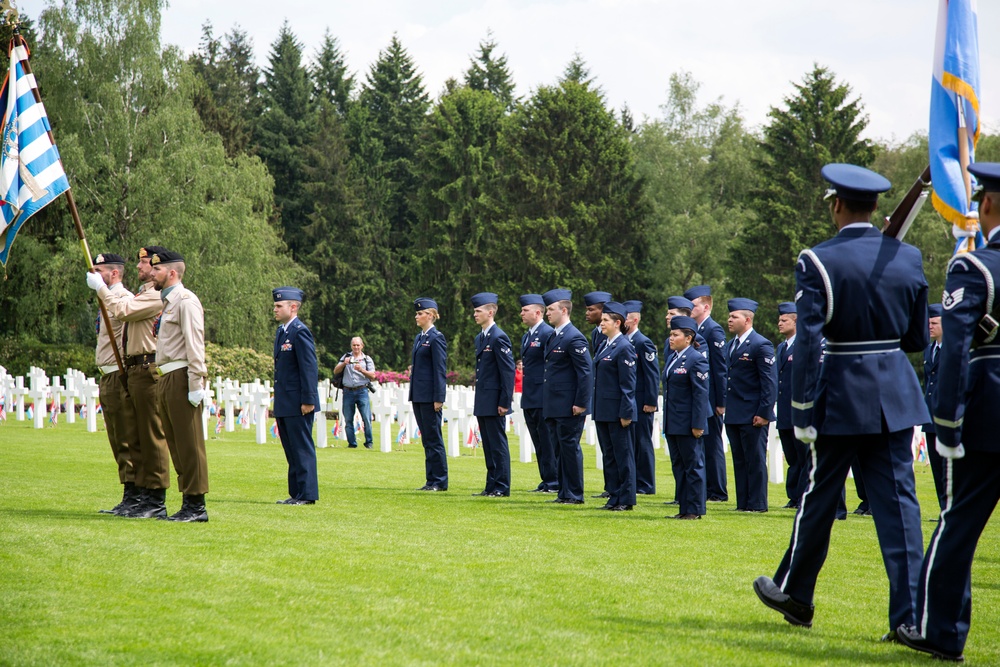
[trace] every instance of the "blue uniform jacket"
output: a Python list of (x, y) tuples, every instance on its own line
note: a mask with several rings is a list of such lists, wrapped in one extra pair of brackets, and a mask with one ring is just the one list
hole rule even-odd
[(783, 340), (778, 346), (776, 351), (777, 385), (776, 414), (776, 428), (781, 429), (792, 429), (791, 400), (792, 393), (791, 386), (791, 371), (795, 347), (794, 341), (791, 351), (788, 349), (787, 340)]
[(634, 420), (638, 417), (635, 402), (636, 380), (636, 351), (623, 333), (617, 337), (610, 345), (604, 347), (594, 359), (594, 391), (593, 414), (594, 421), (613, 422), (621, 419)]
[[(701, 334), (695, 333), (694, 341), (698, 343), (698, 347), (695, 351), (702, 355), (707, 361), (709, 358), (708, 344)], [(661, 357), (663, 361), (664, 368), (672, 357), (673, 353), (669, 346), (669, 337), (665, 339), (663, 346), (663, 351)], [(711, 374), (710, 376), (710, 383), (711, 381)]]
[(981, 346), (970, 353), (973, 331), (983, 316), (991, 311), (996, 297), (995, 288), (1000, 278), (1000, 242), (993, 241), (985, 248), (954, 257), (949, 264), (942, 304), (942, 347), (939, 354), (938, 387), (934, 409), (934, 423), (938, 440), (949, 447), (961, 443), (969, 451), (1000, 452), (1000, 446), (995, 419), (1000, 393), (1000, 342)]
[(591, 357), (588, 348), (588, 341), (572, 323), (567, 323), (561, 332), (550, 336), (545, 347), (545, 371), (543, 395), (543, 417), (547, 419), (552, 418), (573, 417), (572, 406), (588, 408), (583, 414), (589, 412), (593, 383)]
[(659, 365), (657, 353), (654, 343), (640, 331), (636, 329), (631, 338), (631, 342), (635, 351), (637, 360), (635, 401), (638, 413), (642, 411), (643, 406), (648, 405), (657, 406), (659, 390)]
[(682, 435), (691, 436), (691, 430), (696, 428), (706, 430), (709, 416), (715, 411), (710, 405), (709, 397), (710, 367), (708, 359), (692, 345), (683, 350), (672, 365), (665, 364), (662, 381), (664, 401), (663, 432), (668, 435)]
[(410, 402), (426, 403), (444, 402), (446, 394), (446, 372), (447, 350), (445, 336), (435, 327), (431, 327), (425, 335), (422, 331), (415, 338), (412, 353), (412, 365), (409, 395)]
[[(800, 253), (796, 267), (797, 349), (792, 371), (792, 422), (799, 427), (815, 426), (819, 433), (841, 435), (881, 433), (883, 416), (890, 433), (930, 421), (917, 378), (905, 353), (921, 351), (929, 343), (927, 293), (920, 252), (912, 246), (885, 236), (873, 227), (842, 229), (836, 237)], [(820, 365), (823, 336), (827, 339), (826, 355)], [(883, 351), (867, 354), (844, 351), (874, 349)]]
[(475, 339), (476, 355), (476, 380), (473, 415), (498, 417), (498, 406), (510, 410), (513, 393), (515, 368), (510, 339), (495, 323), (487, 332), (478, 334)]
[(545, 355), (545, 344), (553, 332), (553, 328), (543, 321), (537, 325), (534, 334), (530, 335), (527, 331), (522, 337), (521, 344), (521, 357), (523, 364), (522, 393), (520, 405), (522, 409), (538, 409), (543, 407), (543, 394)]
[(599, 325), (593, 329), (591, 336), (591, 344), (590, 350), (593, 355), (601, 347), (606, 339), (606, 337), (601, 330)]
[(722, 327), (709, 316), (699, 326), (696, 333), (700, 334), (707, 343), (707, 350), (710, 367), (710, 402), (713, 408), (726, 406), (727, 383), (727, 361), (725, 357), (726, 338)]
[(750, 424), (757, 415), (772, 422), (775, 418), (773, 408), (775, 401), (777, 379), (776, 375), (774, 349), (772, 343), (755, 331), (751, 331), (745, 342), (736, 349), (735, 357), (731, 354), (734, 346), (739, 342), (735, 337), (725, 349), (728, 366), (725, 424)]
[(282, 334), (279, 326), (274, 345), (274, 417), (287, 417), (302, 416), (301, 405), (309, 405), (318, 406), (318, 367), (313, 337), (308, 327), (299, 319), (295, 318), (288, 325), (287, 331)]
[[(924, 373), (923, 384), (925, 403), (929, 411), (933, 413), (934, 400), (937, 392), (938, 384), (938, 370), (940, 366), (941, 350), (939, 350), (937, 359), (934, 359), (933, 352), (936, 344), (933, 340), (924, 351), (923, 356), (923, 371)], [(932, 419), (932, 421), (923, 425), (922, 431), (926, 433), (936, 433)]]

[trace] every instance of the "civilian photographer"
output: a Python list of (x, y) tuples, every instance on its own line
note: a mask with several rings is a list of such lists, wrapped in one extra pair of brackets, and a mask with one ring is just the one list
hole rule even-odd
[(344, 424), (349, 448), (357, 448), (354, 420), (356, 408), (360, 412), (363, 422), (366, 449), (373, 449), (372, 432), (372, 424), (368, 385), (375, 377), (375, 368), (372, 359), (363, 352), (364, 344), (360, 336), (351, 339), (351, 353), (345, 354), (335, 368), (333, 373), (337, 374), (343, 371), (342, 423)]

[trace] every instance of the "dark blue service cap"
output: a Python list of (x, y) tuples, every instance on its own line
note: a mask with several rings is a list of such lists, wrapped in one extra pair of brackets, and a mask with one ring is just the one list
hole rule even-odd
[(694, 309), (694, 304), (690, 299), (682, 296), (672, 296), (668, 298), (668, 309)]
[(421, 297), (414, 300), (415, 311), (420, 311), (428, 309), (437, 309), (438, 307), (437, 303), (433, 299)]
[(584, 295), (584, 301), (586, 306), (600, 305), (601, 304), (612, 301), (612, 295), (609, 293), (601, 291), (595, 291)]
[(538, 294), (526, 294), (519, 297), (519, 301), (521, 306), (535, 305), (544, 306), (545, 302), (542, 296)]
[(630, 300), (622, 303), (623, 306), (627, 313), (641, 313), (643, 305), (643, 302), (636, 300)]
[(692, 301), (697, 298), (711, 296), (711, 288), (707, 285), (699, 285), (691, 288), (684, 292), (683, 296)]
[(890, 181), (874, 171), (855, 165), (839, 163), (832, 163), (824, 166), (821, 170), (822, 177), (831, 183), (832, 187), (825, 192), (824, 200), (828, 200), (834, 197), (861, 202), (876, 202), (879, 194), (890, 189), (891, 185)]
[(98, 255), (94, 258), (93, 263), (95, 266), (111, 264), (112, 265), (125, 265), (125, 258), (120, 255), (112, 253), (103, 253)]
[(778, 304), (778, 311), (779, 315), (795, 314), (797, 313), (796, 304), (793, 302), (783, 302)]
[(160, 264), (166, 263), (183, 262), (184, 260), (183, 256), (179, 253), (167, 250), (159, 251), (153, 254), (150, 259), (150, 264), (154, 266)]
[(758, 306), (757, 302), (751, 299), (745, 298), (736, 298), (728, 300), (728, 305), (729, 313), (738, 310), (746, 310), (755, 313)]
[(619, 316), (623, 319), (627, 318), (627, 314), (624, 305), (618, 302), (611, 301), (603, 302), (602, 313), (607, 314), (611, 314)]
[(931, 318), (938, 317), (942, 317), (943, 309), (941, 304), (931, 304), (928, 308), (928, 317)]
[(276, 288), (272, 291), (274, 302), (285, 301), (295, 301), (302, 302), (304, 299), (304, 295), (303, 291), (297, 288), (289, 286)]
[(489, 304), (498, 304), (498, 296), (494, 293), (478, 293), (471, 298), (472, 305), (477, 308)]
[(546, 292), (542, 296), (544, 303), (547, 306), (559, 301), (572, 301), (572, 294), (571, 290), (563, 289), (554, 289)]
[(977, 177), (978, 184), (973, 193), (972, 199), (977, 202), (982, 199), (982, 195), (986, 192), (1000, 192), (1000, 163), (988, 162), (970, 163), (967, 170)]
[(670, 327), (671, 330), (680, 329), (688, 329), (692, 331), (697, 331), (698, 326), (695, 320), (688, 316), (675, 316), (671, 318)]

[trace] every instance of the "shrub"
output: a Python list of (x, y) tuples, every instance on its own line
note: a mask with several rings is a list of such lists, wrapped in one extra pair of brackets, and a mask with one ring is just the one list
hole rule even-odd
[(90, 376), (97, 376), (97, 371), (94, 347), (81, 344), (46, 344), (26, 336), (12, 336), (0, 338), (0, 366), (5, 367), (11, 376), (27, 376), (31, 366), (43, 368), (49, 376), (62, 375), (69, 368), (77, 369)]
[(225, 347), (212, 343), (206, 343), (206, 363), (208, 371), (208, 380), (213, 383), (216, 377), (229, 378), (243, 382), (251, 382), (258, 377), (261, 381), (273, 380), (273, 372), (274, 360), (272, 356), (258, 352), (250, 348), (236, 347)]

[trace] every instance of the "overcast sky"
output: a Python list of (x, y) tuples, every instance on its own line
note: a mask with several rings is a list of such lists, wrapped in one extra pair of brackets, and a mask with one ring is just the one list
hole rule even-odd
[[(251, 36), (261, 66), (285, 18), (311, 58), (327, 27), (345, 51), (349, 67), (361, 80), (395, 31), (414, 60), (432, 97), (438, 96), (447, 78), (461, 76), (488, 29), (508, 60), (520, 96), (540, 85), (554, 83), (576, 51), (583, 56), (610, 103), (617, 109), (627, 102), (636, 118), (659, 117), (671, 73), (688, 70), (701, 85), (700, 104), (721, 97), (728, 106), (738, 102), (750, 127), (765, 124), (768, 110), (793, 93), (792, 82), (799, 82), (815, 62), (829, 68), (861, 97), (870, 119), (867, 137), (901, 141), (916, 131), (926, 131), (938, 0), (484, 0), (355, 0), (263, 2), (259, 0), (173, 0), (163, 17), (163, 40), (188, 52), (197, 50), (202, 24), (210, 20), (219, 35), (237, 24)], [(982, 119), (985, 131), (1000, 133), (1000, 0), (979, 2)]]

